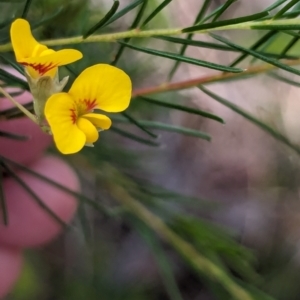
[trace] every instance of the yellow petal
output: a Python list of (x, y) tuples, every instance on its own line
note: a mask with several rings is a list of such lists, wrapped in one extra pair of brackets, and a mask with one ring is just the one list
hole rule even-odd
[(82, 117), (79, 117), (77, 121), (77, 125), (80, 130), (85, 134), (86, 138), (86, 143), (91, 144), (98, 140), (99, 134), (96, 128), (89, 120)]
[(127, 74), (118, 68), (105, 64), (98, 64), (84, 70), (75, 80), (69, 92), (70, 95), (74, 97), (77, 101), (96, 101), (98, 108), (108, 112), (119, 112), (124, 110), (129, 106), (131, 95), (131, 80)]
[(76, 105), (73, 98), (66, 93), (58, 93), (53, 95), (47, 100), (45, 108), (45, 116), (50, 126), (54, 139), (56, 145), (59, 151), (60, 151), (64, 154), (69, 154), (78, 152), (82, 149), (86, 142), (86, 136), (78, 127), (76, 123), (77, 117)]
[(106, 130), (110, 128), (111, 124), (112, 124), (111, 119), (104, 115), (100, 114), (90, 113), (91, 114), (86, 114), (82, 117), (88, 120), (98, 129)]
[(38, 43), (32, 35), (29, 23), (23, 19), (16, 19), (12, 24), (10, 29), (10, 33), (13, 49), (15, 53), (16, 59), (18, 62), (22, 59), (40, 55), (41, 52), (48, 48), (44, 45)]
[[(39, 54), (42, 56), (25, 58), (18, 62), (22, 64), (27, 67), (30, 74), (35, 78), (37, 73), (39, 76), (48, 75), (52, 77), (55, 75), (58, 66), (66, 65), (75, 61), (83, 57), (80, 51), (73, 49), (65, 49), (57, 51), (51, 50), (49, 49)], [(31, 73), (30, 69), (34, 69), (35, 70)]]

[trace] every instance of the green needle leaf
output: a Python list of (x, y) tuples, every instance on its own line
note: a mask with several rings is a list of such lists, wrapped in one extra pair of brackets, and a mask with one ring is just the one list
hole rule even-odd
[(141, 99), (152, 104), (154, 104), (160, 106), (178, 110), (194, 114), (214, 120), (224, 124), (224, 120), (217, 116), (213, 114), (197, 109), (195, 109), (180, 105), (166, 102), (146, 97), (141, 97), (140, 95), (139, 99)]
[(282, 15), (296, 4), (300, 1), (298, 0), (292, 0), (281, 9), (277, 12), (273, 18), (274, 19), (276, 19), (282, 16)]
[[(230, 7), (230, 5), (239, 0), (227, 0), (225, 3), (217, 8), (204, 18), (201, 22), (202, 24), (204, 23), (213, 17), (216, 17), (212, 20), (215, 21)], [(214, 16), (218, 15), (217, 16), (217, 17)], [(221, 12), (220, 14), (218, 13)], [(195, 23), (194, 25), (196, 25)]]
[(9, 175), (26, 191), (32, 198), (40, 207), (42, 209), (47, 213), (59, 224), (63, 227), (64, 227), (66, 228), (70, 226), (66, 223), (50, 209), (36, 193), (28, 186), (26, 182), (23, 181), (20, 177), (16, 175), (16, 173), (12, 170), (5, 164), (2, 161), (1, 165)]
[(0, 131), (0, 137), (8, 138), (16, 140), (24, 141), (28, 140), (28, 137), (26, 136), (18, 135), (16, 134), (3, 131)]
[[(12, 119), (18, 117), (24, 116), (23, 112), (21, 112), (18, 108), (14, 107), (11, 108), (3, 111), (1, 111), (1, 116), (3, 116), (6, 120), (8, 119)], [(33, 113), (33, 103), (31, 102), (23, 105), (27, 110), (28, 110)], [(18, 95), (16, 95), (14, 96), (14, 93), (9, 94), (14, 97)], [(21, 91), (17, 94), (21, 94), (25, 91)]]
[(280, 54), (280, 58), (284, 58), (284, 57), (293, 46), (298, 42), (299, 38), (300, 37), (293, 37), (293, 38), (286, 46)]
[(156, 146), (154, 147), (160, 146), (160, 144), (156, 142), (151, 141), (153, 140), (148, 140), (133, 134), (118, 128), (114, 126), (113, 126), (109, 129), (116, 133), (132, 140), (149, 146)]
[(154, 38), (167, 41), (169, 42), (191, 46), (201, 47), (206, 48), (219, 50), (226, 51), (231, 51), (238, 52), (238, 51), (230, 47), (219, 44), (197, 40), (188, 39), (172, 37), (164, 36), (156, 36), (152, 38)]
[(287, 78), (283, 76), (273, 72), (271, 73), (268, 74), (268, 75), (273, 78), (281, 81), (286, 83), (290, 85), (292, 85), (296, 87), (300, 87), (300, 82), (297, 82), (293, 80)]
[(31, 27), (33, 29), (35, 29), (53, 20), (57, 17), (59, 16), (66, 11), (66, 8), (63, 6), (61, 6), (52, 14), (42, 19), (37, 22), (33, 23)]
[(197, 137), (205, 140), (210, 141), (211, 139), (210, 135), (200, 131), (187, 128), (178, 126), (171, 125), (163, 123), (158, 122), (146, 121), (140, 121), (141, 124), (149, 128), (157, 129), (165, 131), (173, 132), (189, 136)]
[[(142, 5), (137, 14), (131, 26), (130, 25), (130, 30), (135, 28), (138, 27), (140, 21), (143, 15), (145, 10), (148, 3), (148, 0), (144, 0)], [(114, 59), (111, 63), (112, 65), (116, 65), (122, 54), (124, 50), (124, 45), (121, 45)], [(124, 38), (124, 43), (128, 43), (130, 40), (130, 38), (126, 38), (125, 40)]]
[(221, 65), (205, 61), (187, 57), (181, 55), (168, 52), (165, 52), (157, 50), (135, 46), (121, 42), (119, 42), (119, 43), (124, 45), (129, 48), (152, 55), (159, 56), (171, 59), (177, 61), (184, 62), (216, 70), (227, 72), (238, 73), (243, 72), (243, 70), (238, 68), (234, 68)]
[(27, 0), (24, 7), (21, 17), (25, 19), (26, 19), (27, 15), (29, 11), (30, 6), (32, 2), (32, 0)]
[[(210, 4), (210, 0), (206, 0), (201, 7), (200, 11), (199, 12), (194, 21), (193, 25), (195, 25), (199, 23), (199, 22), (203, 23), (203, 20), (202, 20)], [(169, 81), (170, 81), (178, 68), (180, 63), (180, 61), (177, 61), (174, 65), (170, 72), (168, 77)], [(185, 52), (188, 46), (189, 45), (183, 45), (179, 52), (179, 55), (184, 55)], [(192, 40), (194, 34), (192, 33), (187, 35), (187, 40)]]
[(201, 24), (194, 26), (188, 27), (183, 29), (182, 32), (190, 32), (203, 30), (221, 27), (229, 25), (237, 24), (252, 21), (257, 20), (265, 17), (269, 15), (269, 13), (265, 11), (263, 12), (251, 15), (238, 18), (236, 18), (228, 20), (224, 20), (216, 22), (205, 24)]
[(8, 84), (11, 84), (15, 86), (17, 84), (21, 86), (23, 88), (27, 90), (29, 90), (29, 89), (28, 85), (26, 81), (11, 74), (3, 69), (0, 69), (0, 79), (1, 79)]
[(21, 170), (53, 186), (62, 191), (79, 199), (90, 205), (90, 206), (103, 213), (104, 213), (109, 216), (111, 215), (111, 211), (106, 208), (106, 207), (95, 201), (90, 198), (87, 197), (83, 194), (74, 191), (41, 174), (36, 172), (29, 168), (25, 166), (0, 155), (0, 160), (4, 161), (13, 166), (16, 167)]
[(0, 25), (0, 29), (2, 29), (11, 24), (14, 19), (12, 16), (11, 18), (10, 18), (6, 20), (1, 22)]
[[(274, 36), (277, 34), (277, 31), (270, 31), (264, 35), (256, 42), (250, 47), (250, 50), (255, 50), (257, 49), (264, 44)], [(230, 64), (230, 67), (234, 67), (235, 66), (242, 61), (248, 56), (248, 53), (244, 53), (241, 55)]]
[(205, 0), (194, 22), (194, 24), (196, 24), (200, 22), (201, 22), (201, 21), (204, 17), (211, 3), (211, 0)]
[(233, 3), (239, 1), (237, 0), (227, 0), (225, 3), (216, 10), (215, 15), (212, 21), (213, 22), (214, 22), (229, 8)]
[(150, 14), (145, 20), (142, 24), (141, 27), (142, 27), (149, 23), (161, 10), (169, 4), (172, 0), (165, 0), (151, 13)]
[(296, 37), (300, 37), (300, 34), (297, 32), (292, 31), (288, 30), (283, 31), (281, 32), (291, 36)]
[(118, 0), (114, 0), (113, 4), (111, 8), (101, 20), (91, 28), (84, 34), (83, 35), (83, 39), (84, 39), (91, 35), (96, 31), (99, 29), (110, 20), (113, 15), (114, 15), (118, 8), (120, 3), (119, 2)]
[(162, 246), (159, 241), (154, 234), (149, 228), (145, 226), (143, 222), (142, 222), (137, 219), (132, 219), (133, 224), (135, 225), (135, 229), (137, 230), (148, 245), (152, 252), (157, 262), (161, 275), (164, 284), (167, 292), (172, 300), (183, 300), (179, 289), (177, 285), (175, 277), (173, 273), (172, 267), (166, 254)]
[(6, 201), (4, 192), (3, 181), (3, 171), (1, 167), (0, 170), (0, 213), (2, 217), (2, 220), (1, 220), (5, 226), (8, 226), (8, 217)]
[(124, 117), (128, 119), (128, 120), (139, 128), (146, 133), (152, 137), (157, 138), (158, 136), (150, 131), (145, 127), (140, 124), (139, 121), (138, 121), (127, 113), (123, 112), (124, 113), (121, 113)]
[(298, 70), (282, 63), (281, 62), (263, 55), (258, 53), (258, 52), (248, 49), (233, 43), (226, 39), (222, 37), (218, 36), (214, 34), (210, 34), (211, 36), (217, 40), (226, 44), (241, 51), (261, 60), (271, 64), (277, 67), (292, 73), (295, 74), (300, 75), (300, 70)]
[(287, 0), (279, 0), (277, 1), (271, 5), (266, 8), (265, 11), (269, 11), (273, 10), (284, 3), (285, 2), (289, 1)]
[[(173, 132), (189, 136), (197, 137), (209, 141), (211, 140), (211, 137), (207, 134), (203, 132), (196, 130), (184, 127), (176, 126), (159, 122), (156, 122), (144, 120), (139, 120), (139, 123), (144, 126), (148, 128), (157, 129), (165, 131)], [(115, 122), (123, 123), (127, 123), (128, 121), (117, 117), (113, 117), (112, 120)]]
[(104, 27), (112, 23), (123, 16), (124, 15), (128, 13), (128, 12), (132, 10), (139, 5), (145, 1), (143, 0), (138, 0), (127, 6), (119, 12), (114, 15), (114, 16), (110, 18), (110, 20), (105, 23), (103, 27)]
[(18, 72), (23, 75), (24, 75), (24, 69), (18, 64), (11, 60), (12, 59), (7, 58), (5, 54), (1, 54), (3, 55), (0, 55), (0, 57), (4, 62), (8, 64), (12, 67)]
[[(220, 44), (208, 42), (205, 42), (197, 40), (191, 40), (179, 38), (172, 37), (156, 36), (152, 38), (155, 38), (179, 44), (186, 44), (190, 46), (200, 47), (212, 49), (219, 50), (223, 51), (240, 52), (240, 51), (231, 47)], [(271, 57), (278, 58), (297, 59), (297, 57), (292, 56), (284, 54), (277, 54), (265, 52), (257, 51), (258, 53)], [(246, 55), (248, 54), (244, 54), (242, 55)], [(232, 65), (229, 66), (232, 67)]]
[(198, 86), (199, 89), (209, 96), (238, 114), (242, 116), (258, 127), (272, 136), (276, 139), (284, 144), (299, 154), (300, 154), (300, 148), (292, 143), (283, 135), (272, 128), (268, 125), (259, 120), (255, 117), (248, 113), (238, 106), (223, 98), (215, 94), (202, 86)]

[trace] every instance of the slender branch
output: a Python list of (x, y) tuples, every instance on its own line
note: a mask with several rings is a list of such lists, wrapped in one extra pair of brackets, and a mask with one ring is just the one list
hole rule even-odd
[(35, 123), (38, 124), (37, 118), (28, 110), (23, 106), (19, 103), (12, 97), (1, 87), (0, 88), (0, 93), (1, 93), (9, 100), (21, 111), (30, 119)]
[[(190, 263), (196, 270), (202, 274), (206, 274), (211, 280), (220, 282), (226, 290), (237, 300), (253, 300), (253, 297), (245, 291), (242, 287), (235, 283), (233, 279), (223, 271), (220, 267), (197, 251), (197, 249), (192, 245), (183, 239), (166, 225), (161, 219), (146, 208), (146, 207), (129, 195), (125, 189), (109, 180), (106, 178), (106, 183), (109, 190), (116, 200), (146, 224), (150, 228), (156, 232), (159, 236), (167, 242), (182, 255), (182, 257)], [(105, 174), (109, 174), (115, 177), (108, 177), (110, 178), (114, 178), (122, 176), (114, 169), (108, 165), (107, 165), (102, 169)]]
[[(233, 79), (241, 79), (245, 77), (248, 77), (252, 75), (261, 74), (269, 71), (278, 69), (277, 67), (269, 64), (261, 64), (263, 65), (254, 66), (247, 69), (241, 73), (223, 73), (215, 75), (198, 77), (198, 78), (178, 82), (170, 83), (165, 83), (155, 86), (146, 88), (138, 89), (133, 92), (132, 97), (142, 96), (147, 95), (177, 90), (186, 89), (197, 86), (202, 84), (206, 84), (228, 80)], [(300, 64), (300, 59), (295, 60), (288, 60), (282, 61), (287, 65), (291, 66)]]
[[(169, 29), (164, 29), (144, 30), (136, 29), (122, 32), (110, 33), (108, 34), (92, 35), (85, 39), (81, 36), (41, 41), (41, 43), (50, 46), (56, 46), (76, 44), (80, 43), (103, 42), (114, 42), (121, 39), (128, 38), (143, 38), (157, 36), (164, 36), (179, 35), (183, 33), (183, 28), (173, 28)], [(300, 26), (300, 19), (283, 19), (277, 20), (267, 19), (269, 20), (256, 21), (252, 21), (229, 25), (225, 25), (216, 27), (199, 30), (189, 31), (189, 33), (193, 33), (206, 34), (214, 31), (223, 30), (265, 30), (275, 28), (279, 30), (291, 30), (295, 27)], [(0, 46), (0, 52), (6, 52), (12, 50), (12, 46), (11, 43), (7, 43)]]

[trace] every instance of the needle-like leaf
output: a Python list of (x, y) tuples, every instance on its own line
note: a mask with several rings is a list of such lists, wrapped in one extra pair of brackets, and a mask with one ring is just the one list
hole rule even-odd
[(171, 59), (177, 61), (184, 62), (216, 70), (227, 72), (231, 72), (236, 73), (243, 72), (243, 70), (238, 68), (234, 68), (221, 65), (205, 61), (192, 58), (173, 53), (156, 50), (152, 49), (135, 46), (121, 42), (118, 42), (129, 48), (152, 55), (159, 56)]
[[(143, 15), (147, 6), (148, 2), (148, 0), (144, 0), (133, 22), (131, 26), (130, 25), (130, 29), (134, 29), (134, 28), (138, 27), (138, 26)], [(116, 65), (122, 54), (125, 48), (123, 47), (126, 47), (122, 44), (119, 49), (112, 62), (111, 63), (112, 65)], [(125, 40), (124, 38), (124, 43), (128, 43), (130, 40), (130, 38), (126, 38)]]
[(276, 139), (284, 144), (299, 154), (300, 154), (300, 148), (296, 145), (291, 142), (283, 135), (268, 125), (258, 119), (238, 106), (223, 98), (214, 93), (202, 86), (198, 86), (199, 89), (209, 96), (230, 109), (235, 112), (242, 116), (246, 119), (260, 128), (272, 136)]
[(0, 133), (0, 137), (1, 137), (17, 140), (21, 141), (25, 141), (29, 139), (28, 138), (27, 136), (19, 135), (12, 133), (6, 132), (1, 130)]
[(30, 6), (32, 2), (32, 0), (26, 0), (26, 1), (21, 17), (25, 19), (26, 19), (27, 15), (29, 11)]
[(172, 0), (165, 0), (151, 13), (150, 14), (144, 21), (141, 26), (142, 27), (149, 23), (162, 9), (163, 11), (163, 8), (167, 6)]
[(265, 11), (259, 13), (242, 17), (219, 21), (211, 23), (205, 24), (201, 24), (194, 26), (188, 27), (183, 29), (182, 32), (190, 32), (204, 30), (215, 28), (222, 27), (229, 25), (238, 24), (242, 23), (261, 19), (269, 15), (269, 13)]
[(197, 109), (195, 109), (181, 105), (176, 104), (158, 100), (146, 97), (139, 97), (139, 99), (141, 99), (152, 104), (157, 105), (163, 107), (169, 108), (182, 111), (189, 113), (194, 114), (207, 118), (212, 119), (219, 122), (224, 124), (224, 120), (221, 118), (213, 114)]
[(289, 0), (279, 0), (275, 2), (266, 8), (265, 11), (269, 11), (273, 10), (284, 3), (288, 1)]
[(59, 224), (63, 227), (64, 227), (66, 228), (70, 226), (62, 220), (58, 215), (51, 210), (35, 192), (28, 186), (26, 182), (21, 179), (15, 172), (8, 167), (5, 163), (1, 162), (1, 164), (4, 170), (25, 190), (31, 197), (40, 207), (42, 209), (50, 216)]
[(139, 123), (139, 121), (134, 118), (126, 112), (122, 112), (124, 113), (121, 113), (124, 117), (128, 119), (128, 120), (139, 128), (144, 132), (151, 136), (151, 137), (155, 138), (159, 137), (157, 135), (153, 133), (144, 126)]
[(223, 5), (218, 8), (216, 13), (215, 14), (213, 19), (212, 22), (215, 22), (233, 3), (239, 1), (237, 0), (227, 0)]
[(60, 190), (81, 200), (88, 204), (92, 207), (99, 211), (108, 215), (111, 215), (110, 210), (105, 207), (101, 203), (97, 202), (90, 198), (85, 196), (85, 195), (72, 190), (63, 185), (62, 185), (55, 181), (39, 173), (38, 173), (27, 167), (14, 161), (0, 155), (0, 160), (17, 168), (41, 180), (55, 187)]
[(148, 140), (133, 134), (129, 132), (123, 130), (115, 126), (112, 126), (111, 129), (114, 132), (120, 135), (130, 139), (137, 142), (150, 146), (156, 146), (154, 147), (160, 146), (160, 144), (151, 140)]
[[(249, 48), (251, 50), (255, 50), (257, 49), (268, 41), (277, 34), (277, 31), (270, 31), (264, 35)], [(243, 53), (237, 58), (228, 66), (233, 67), (235, 66), (242, 61), (248, 56), (248, 53)]]
[(292, 73), (295, 74), (300, 75), (300, 70), (298, 70), (282, 63), (279, 61), (266, 56), (261, 54), (257, 52), (246, 48), (239, 45), (235, 44), (224, 38), (216, 35), (215, 34), (211, 34), (211, 36), (217, 40), (226, 44), (227, 45), (237, 49), (254, 57), (271, 64), (279, 68)]
[(14, 85), (18, 84), (19, 85), (23, 88), (27, 90), (29, 90), (28, 84), (25, 80), (13, 75), (12, 74), (8, 72), (3, 69), (0, 69), (0, 79), (4, 81), (5, 83), (9, 84)]
[[(191, 40), (173, 37), (172, 37), (156, 36), (158, 37), (153, 37), (155, 38), (178, 44), (185, 44), (191, 46), (199, 47), (218, 50), (224, 51), (239, 52), (240, 54), (240, 51), (231, 47), (230, 47), (217, 43), (206, 42), (198, 40)], [(278, 54), (259, 51), (256, 51), (259, 53), (266, 56), (280, 59), (281, 58), (293, 59), (297, 59), (297, 57), (284, 54)]]
[(120, 4), (118, 0), (114, 0), (113, 4), (111, 8), (99, 22), (92, 27), (85, 33), (83, 35), (83, 39), (84, 39), (91, 35), (96, 31), (99, 29), (109, 21), (116, 12)]
[[(139, 123), (144, 126), (148, 128), (157, 129), (159, 130), (173, 132), (189, 136), (197, 137), (205, 140), (210, 141), (211, 139), (210, 135), (206, 133), (196, 130), (184, 127), (167, 124), (159, 122), (150, 121), (144, 120), (139, 120)], [(119, 122), (120, 123), (126, 123), (129, 121), (117, 117), (113, 117), (112, 119), (115, 123)]]
[[(203, 23), (203, 19), (209, 7), (211, 0), (205, 0), (200, 9), (193, 23), (193, 25), (199, 24), (199, 22)], [(177, 61), (174, 65), (170, 72), (168, 76), (169, 81), (170, 81), (178, 68), (180, 64), (180, 61)], [(185, 52), (188, 46), (189, 45), (183, 45), (180, 50), (179, 53), (179, 55), (184, 55)], [(187, 35), (186, 39), (188, 40), (192, 40), (194, 34), (192, 33), (191, 33)]]
[(110, 20), (105, 23), (102, 27), (104, 27), (114, 22), (125, 15), (126, 14), (142, 3), (145, 0), (138, 0), (130, 4), (123, 9), (121, 10), (112, 17), (111, 16)]
[(293, 86), (298, 87), (300, 87), (300, 82), (295, 81), (285, 77), (276, 73), (272, 72), (273, 73), (269, 73), (268, 75), (273, 78), (286, 83)]
[(300, 1), (298, 0), (293, 0), (288, 3), (281, 9), (277, 12), (273, 18), (274, 19), (276, 19), (282, 16), (282, 15), (296, 4)]

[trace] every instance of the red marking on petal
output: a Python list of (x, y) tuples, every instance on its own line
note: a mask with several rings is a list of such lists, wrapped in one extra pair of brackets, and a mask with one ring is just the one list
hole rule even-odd
[(84, 99), (82, 102), (84, 103), (86, 107), (86, 111), (90, 112), (91, 111), (97, 106), (96, 99), (92, 100)]
[(72, 123), (75, 124), (77, 120), (77, 113), (75, 109), (73, 108), (74, 109), (70, 109), (71, 113), (71, 116), (70, 114), (72, 121)]
[(51, 62), (47, 64), (36, 63), (32, 63), (20, 62), (22, 65), (31, 67), (38, 72), (40, 76), (42, 76), (50, 70), (58, 66), (58, 64), (54, 64)]

